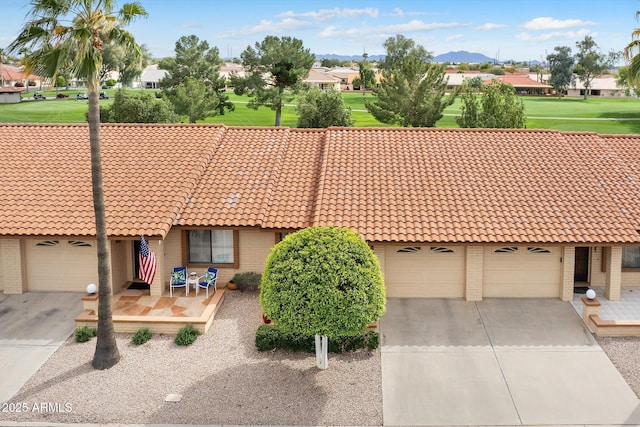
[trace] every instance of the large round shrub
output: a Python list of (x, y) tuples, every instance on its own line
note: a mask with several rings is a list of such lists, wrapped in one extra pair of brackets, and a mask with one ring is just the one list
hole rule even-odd
[(386, 297), (383, 280), (377, 257), (362, 238), (349, 229), (332, 227), (312, 227), (291, 234), (273, 248), (267, 260), (261, 284), (260, 302), (264, 313), (277, 324), (301, 333), (333, 337), (358, 334), (370, 323), (376, 320), (384, 313)]

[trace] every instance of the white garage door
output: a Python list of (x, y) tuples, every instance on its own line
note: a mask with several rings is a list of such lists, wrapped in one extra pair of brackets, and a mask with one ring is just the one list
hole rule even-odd
[(421, 297), (446, 298), (463, 297), (465, 282), (465, 251), (463, 247), (410, 246), (406, 247), (394, 246), (386, 246), (385, 251), (385, 281), (388, 297)]
[(95, 243), (91, 241), (59, 240), (51, 240), (41, 241), (33, 240), (26, 243), (27, 286), (28, 291), (85, 291), (88, 283), (97, 283), (97, 257)]
[(561, 274), (562, 270), (561, 257), (561, 248), (553, 247), (511, 246), (513, 247), (486, 247), (484, 251), (483, 297), (533, 297), (556, 298), (560, 297)]

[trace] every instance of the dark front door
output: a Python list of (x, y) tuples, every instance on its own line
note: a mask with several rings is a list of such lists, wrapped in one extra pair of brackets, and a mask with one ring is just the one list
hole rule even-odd
[(589, 262), (589, 247), (575, 247), (575, 263), (574, 278), (574, 282), (588, 282)]
[(139, 266), (140, 268), (139, 260), (140, 240), (134, 240), (133, 245), (133, 249), (134, 271), (134, 278), (137, 279), (140, 277), (139, 274)]

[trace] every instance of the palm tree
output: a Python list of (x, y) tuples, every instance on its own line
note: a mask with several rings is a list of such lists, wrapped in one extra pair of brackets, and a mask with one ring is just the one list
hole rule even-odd
[[(624, 55), (626, 59), (629, 63), (629, 80), (634, 83), (637, 82), (640, 77), (640, 28), (636, 28), (632, 33), (632, 41), (625, 47), (624, 51)], [(640, 19), (640, 11), (636, 11), (636, 19)]]
[(97, 342), (92, 364), (95, 369), (107, 369), (115, 365), (120, 358), (113, 331), (111, 303), (111, 273), (102, 179), (102, 169), (100, 147), (100, 127), (98, 93), (105, 44), (121, 45), (129, 52), (141, 53), (133, 37), (124, 27), (138, 17), (147, 15), (145, 9), (137, 2), (124, 4), (121, 9), (114, 12), (114, 0), (32, 0), (28, 20), (17, 37), (8, 47), (12, 52), (27, 48), (31, 51), (25, 62), (26, 72), (38, 72), (54, 80), (59, 70), (69, 66), (73, 77), (86, 79), (89, 98), (88, 117), (91, 158), (93, 199), (95, 218), (98, 264), (99, 296)]

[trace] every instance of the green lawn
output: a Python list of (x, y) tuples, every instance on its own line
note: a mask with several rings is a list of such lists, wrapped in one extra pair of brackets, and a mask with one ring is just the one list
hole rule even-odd
[[(526, 119), (527, 128), (538, 128), (568, 131), (590, 131), (602, 133), (640, 133), (640, 120), (615, 120), (617, 119), (640, 118), (640, 99), (590, 98), (586, 100), (581, 98), (525, 97)], [(87, 109), (87, 101), (75, 101), (75, 95), (82, 90), (63, 91), (69, 94), (69, 98), (60, 100), (33, 101), (33, 91), (23, 95), (24, 102), (17, 104), (0, 104), (0, 122), (23, 123), (27, 122), (50, 123), (84, 123)], [(210, 117), (203, 121), (209, 123), (221, 123), (231, 126), (274, 126), (276, 112), (263, 106), (256, 110), (247, 107), (248, 97), (238, 96), (230, 92), (229, 97), (235, 105), (235, 111), (227, 112), (221, 116)], [(352, 116), (357, 127), (373, 127), (388, 126), (379, 122), (368, 113), (364, 105), (364, 99), (375, 100), (375, 96), (371, 94), (362, 95), (358, 92), (343, 92), (344, 103), (352, 109)], [(460, 113), (460, 100), (456, 102), (445, 110), (445, 116), (437, 123), (437, 127), (458, 127), (454, 116)], [(283, 108), (281, 122), (283, 126), (296, 127), (297, 117), (293, 102)], [(46, 96), (53, 97), (57, 92), (45, 91)], [(100, 100), (104, 106), (113, 100)], [(114, 91), (108, 91), (112, 97)]]

